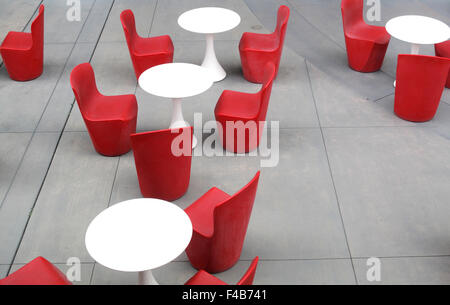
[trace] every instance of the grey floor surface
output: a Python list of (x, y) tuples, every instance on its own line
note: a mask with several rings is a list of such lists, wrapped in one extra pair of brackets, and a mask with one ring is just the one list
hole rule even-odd
[[(70, 268), (65, 264), (70, 257), (78, 257), (82, 263), (80, 284), (137, 284), (137, 274), (112, 271), (94, 262), (85, 249), (84, 235), (89, 222), (108, 206), (124, 200), (141, 197), (138, 185), (132, 153), (113, 158), (101, 156), (94, 151), (69, 84), (70, 70), (79, 63), (92, 62), (100, 91), (107, 95), (135, 93), (139, 103), (138, 130), (145, 131), (166, 128), (170, 121), (171, 106), (169, 101), (149, 95), (137, 86), (119, 18), (120, 12), (128, 7), (135, 12), (138, 31), (142, 36), (171, 35), (175, 46), (175, 61), (201, 64), (204, 52), (204, 37), (181, 29), (176, 22), (178, 15), (189, 9), (204, 6), (220, 6), (233, 9), (241, 15), (242, 23), (233, 30), (216, 36), (216, 53), (229, 76), (203, 94), (183, 101), (185, 118), (192, 123), (195, 112), (203, 114), (203, 123), (214, 119), (213, 109), (222, 91), (226, 89), (256, 93), (260, 86), (246, 82), (241, 73), (238, 44), (243, 31), (269, 33), (274, 29), (277, 6), (284, 4), (292, 8), (280, 71), (273, 88), (267, 119), (280, 123), (278, 166), (261, 168), (262, 175), (240, 262), (231, 269), (216, 276), (231, 283), (236, 283), (255, 255), (260, 257), (255, 284), (450, 284), (450, 90), (445, 89), (437, 116), (429, 123), (415, 124), (398, 119), (393, 113), (396, 54), (409, 52), (409, 45), (392, 38), (382, 70), (376, 73), (362, 74), (348, 68), (343, 34), (339, 0), (81, 0), (81, 20), (70, 22), (65, 18), (68, 8), (64, 0), (0, 0), (0, 41), (10, 30), (27, 32), (40, 4), (45, 4), (45, 66), (43, 76), (31, 82), (15, 82), (9, 79), (5, 67), (0, 68), (0, 277), (5, 276), (41, 254), (64, 271)], [(260, 157), (218, 157), (197, 156), (193, 158), (190, 188), (185, 196), (174, 203), (185, 208), (214, 185), (232, 194), (249, 181), (260, 167)], [(406, 14), (423, 14), (450, 23), (450, 2), (446, 0), (381, 0), (381, 20), (372, 24), (384, 25), (391, 17)], [(182, 284), (196, 272), (183, 254), (173, 262), (155, 271), (155, 276), (161, 284)], [(366, 278), (368, 257), (378, 257), (381, 261), (381, 282), (369, 282)], [(424, 46), (421, 53), (433, 55), (433, 46)]]

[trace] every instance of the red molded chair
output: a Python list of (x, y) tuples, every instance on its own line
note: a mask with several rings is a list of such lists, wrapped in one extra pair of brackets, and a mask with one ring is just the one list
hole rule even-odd
[(240, 56), (242, 65), (243, 74), (245, 79), (251, 82), (258, 83), (264, 83), (264, 68), (267, 62), (271, 62), (276, 66), (275, 75), (277, 75), (283, 48), (285, 35), (290, 12), (289, 8), (283, 5), (279, 7), (277, 17), (277, 25), (275, 31), (270, 34), (262, 34), (245, 32), (242, 36), (239, 45)]
[[(435, 47), (436, 56), (443, 57), (450, 59), (450, 40), (447, 41), (439, 44), (434, 45), (436, 46)], [(448, 88), (450, 88), (450, 72), (447, 79), (446, 86)]]
[(120, 16), (126, 39), (131, 59), (134, 67), (136, 78), (138, 79), (141, 74), (146, 70), (154, 66), (167, 63), (171, 63), (173, 60), (174, 47), (171, 38), (167, 35), (155, 37), (145, 38), (140, 37), (136, 31), (134, 13), (130, 10), (124, 10)]
[(373, 72), (377, 71), (381, 68), (390, 40), (390, 36), (386, 31), (385, 27), (368, 25), (365, 22), (363, 16), (364, 0), (342, 0), (341, 5), (344, 32), (349, 66), (353, 69), (360, 72)]
[[(200, 270), (191, 278), (184, 285), (229, 285), (223, 281), (203, 270)], [(236, 285), (252, 285), (254, 278), (259, 258), (255, 257), (247, 271)]]
[(187, 127), (178, 129), (170, 129), (146, 132), (132, 135), (131, 140), (139, 183), (141, 192), (144, 197), (157, 198), (169, 201), (172, 201), (184, 195), (189, 185), (192, 154), (192, 143), (193, 127)]
[(64, 274), (48, 261), (42, 257), (38, 257), (18, 270), (11, 274), (7, 277), (0, 280), (0, 285), (71, 285), (72, 283), (68, 280)]
[(200, 270), (204, 270), (210, 273), (214, 273), (221, 272), (230, 268), (237, 262), (240, 257), (256, 193), (260, 174), (259, 170), (252, 180), (238, 192), (232, 196), (215, 187), (212, 188), (195, 202), (185, 209), (191, 220), (193, 225), (193, 235), (191, 241), (186, 250), (186, 253), (193, 267)]
[(117, 156), (128, 152), (131, 148), (130, 135), (136, 132), (137, 114), (138, 108), (135, 95), (105, 96), (100, 93), (97, 88), (93, 69), (89, 63), (84, 63), (75, 67), (71, 73), (70, 80), (73, 91), (95, 149), (98, 153), (108, 156)]
[(240, 153), (252, 151), (258, 147), (263, 130), (273, 82), (276, 76), (276, 69), (273, 63), (269, 62), (265, 67), (263, 85), (260, 91), (256, 93), (245, 93), (227, 90), (222, 93), (215, 108), (215, 116), (218, 123), (219, 138), (224, 148), (229, 151)]
[(44, 6), (41, 4), (38, 15), (33, 22), (31, 26), (31, 33), (17, 32), (9, 32), (0, 47), (0, 52), (9, 75), (11, 79), (18, 81), (28, 81), (37, 78), (42, 74), (43, 70), (44, 38)]
[(450, 68), (450, 59), (440, 57), (417, 55), (399, 55), (397, 69), (394, 112), (401, 118), (409, 121), (420, 122), (431, 120), (434, 116), (438, 108)]

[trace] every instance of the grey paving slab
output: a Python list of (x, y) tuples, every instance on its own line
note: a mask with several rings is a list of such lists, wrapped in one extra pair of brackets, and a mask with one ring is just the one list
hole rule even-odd
[(0, 278), (2, 278), (6, 277), (9, 267), (9, 265), (0, 265)]
[(450, 172), (449, 158), (450, 141), (426, 128), (413, 127), (403, 128), (339, 128), (324, 129), (326, 145), (344, 221), (351, 253), (355, 257), (372, 257), (449, 255), (450, 246), (445, 241), (450, 237), (450, 226), (445, 215), (450, 212), (448, 204)]
[(322, 127), (343, 127), (382, 126), (398, 126), (411, 125), (413, 124), (397, 118), (390, 107), (384, 107), (349, 87), (343, 86), (336, 80), (328, 75), (313, 64), (308, 63), (308, 68), (319, 118)]
[[(355, 280), (351, 263), (349, 259), (343, 260), (304, 260), (276, 261), (259, 261), (254, 280), (254, 285), (261, 285), (286, 284), (290, 285), (301, 284), (355, 284)], [(160, 284), (169, 285), (180, 285), (184, 283), (197, 272), (188, 262), (172, 262), (153, 271), (155, 277)], [(137, 285), (137, 273), (126, 273), (114, 271), (101, 266), (97, 264), (93, 276), (92, 284), (113, 284), (118, 285), (122, 284)], [(250, 265), (250, 261), (239, 261), (235, 266), (224, 272), (215, 274), (216, 277), (230, 284), (236, 284)]]
[(388, 285), (446, 285), (450, 284), (450, 257), (412, 257), (410, 258), (381, 258), (381, 267), (380, 269), (381, 281), (368, 281), (367, 276), (368, 266), (366, 265), (367, 259), (354, 259), (355, 269), (359, 284), (364, 285), (373, 285), (377, 284)]
[(68, 59), (63, 72), (57, 83), (56, 87), (44, 111), (37, 127), (37, 132), (58, 131), (62, 131), (65, 123), (70, 113), (74, 100), (74, 96), (70, 82), (70, 74), (73, 68), (79, 64), (89, 61), (95, 47), (95, 43), (77, 43), (71, 53)]
[(16, 132), (29, 131), (33, 131), (37, 125), (44, 109), (55, 87), (68, 56), (72, 48), (70, 44), (47, 44), (45, 47), (45, 54), (44, 73), (38, 78), (29, 82), (17, 82), (9, 79), (5, 67), (0, 67), (0, 106), (2, 110), (0, 114), (0, 131), (5, 132), (12, 131)]
[[(300, 55), (338, 82), (341, 86), (350, 88), (355, 91), (371, 100), (375, 100), (393, 92), (393, 77), (382, 72), (370, 73), (361, 73), (351, 70), (348, 66), (346, 51), (327, 36), (320, 31), (302, 16), (298, 14), (295, 10), (291, 10), (285, 44)], [(276, 17), (276, 11), (280, 5), (290, 5), (287, 1), (281, 0), (247, 0), (245, 1), (252, 11), (264, 25), (267, 28), (271, 29), (275, 27)]]
[(65, 262), (70, 257), (78, 257), (83, 263), (92, 261), (84, 246), (84, 235), (90, 221), (107, 206), (117, 165), (118, 158), (110, 158), (99, 155), (94, 150), (89, 137), (87, 133), (68, 132), (63, 134), (51, 166), (30, 219), (14, 263), (25, 263), (40, 255), (55, 263)]
[[(2, 168), (0, 172), (0, 193), (1, 203), (4, 199), (20, 164), (20, 162), (27, 147), (31, 137), (31, 133), (0, 133), (0, 137), (2, 145), (0, 147), (0, 152)], [(0, 210), (2, 206), (0, 203)]]
[[(349, 257), (342, 226), (332, 185), (320, 132), (316, 129), (302, 129), (301, 131), (281, 130), (279, 166), (272, 168), (263, 168), (258, 191), (241, 259), (250, 259), (256, 256), (267, 259), (326, 258)], [(201, 156), (193, 158), (190, 183), (187, 193), (175, 203), (184, 209), (210, 188), (216, 186), (231, 194), (237, 191), (248, 182), (259, 169), (260, 161), (259, 157), (212, 157)], [(133, 156), (129, 154), (121, 158), (111, 199), (112, 203), (142, 196), (139, 192)], [(187, 260), (183, 254), (178, 260)]]
[[(89, 285), (94, 263), (84, 263), (80, 265), (80, 280), (72, 280), (73, 269), (69, 269), (73, 267), (74, 266), (69, 266), (65, 264), (57, 263), (58, 264), (54, 264), (61, 272), (70, 277), (70, 279), (74, 285)], [(25, 264), (14, 264), (11, 268), (11, 273), (17, 270), (23, 266)]]
[(120, 18), (121, 12), (127, 9), (130, 9), (134, 12), (137, 31), (142, 37), (147, 37), (152, 23), (154, 12), (156, 6), (157, 0), (141, 1), (143, 0), (115, 0), (108, 19), (100, 39), (101, 42), (122, 42), (126, 45), (123, 29)]
[(0, 239), (2, 243), (0, 250), (0, 263), (12, 263), (16, 251), (18, 247), (27, 222), (46, 174), (59, 137), (59, 133), (36, 133), (31, 140), (28, 148), (24, 155), (23, 160), (20, 166), (8, 192), (0, 208)]
[(205, 40), (205, 36), (202, 34), (193, 33), (185, 30), (180, 27), (177, 22), (179, 16), (186, 11), (201, 7), (221, 7), (230, 9), (238, 13), (241, 18), (241, 23), (235, 28), (229, 31), (215, 35), (215, 40), (240, 40), (242, 33), (248, 31), (263, 33), (267, 33), (273, 29), (268, 30), (264, 28), (258, 20), (245, 4), (243, 0), (230, 0), (226, 1), (214, 0), (163, 0), (158, 2), (150, 36), (166, 35), (170, 35), (173, 40), (185, 40), (189, 41), (196, 40)]
[(83, 29), (79, 36), (78, 41), (83, 43), (87, 42), (96, 43), (99, 39), (110, 12), (110, 10), (114, 2), (113, 0), (102, 0), (100, 1), (95, 1), (88, 15), (84, 16), (81, 16), (81, 18), (87, 18), (84, 24)]

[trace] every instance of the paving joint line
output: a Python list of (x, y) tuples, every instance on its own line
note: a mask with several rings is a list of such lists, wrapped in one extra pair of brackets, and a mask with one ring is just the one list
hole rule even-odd
[(349, 254), (352, 267), (354, 276), (355, 283), (359, 285), (354, 264), (346, 230), (341, 208), (339, 198), (336, 187), (332, 170), (328, 152), (326, 144), (325, 138), (321, 124), (319, 113), (317, 107), (316, 101), (311, 78), (307, 60), (306, 61), (306, 57), (304, 60), (308, 77), (311, 92), (316, 112), (316, 114), (320, 128), (321, 135), (324, 149), (328, 165), (329, 171), (330, 176), (334, 191), (342, 227), (345, 238), (346, 243)]

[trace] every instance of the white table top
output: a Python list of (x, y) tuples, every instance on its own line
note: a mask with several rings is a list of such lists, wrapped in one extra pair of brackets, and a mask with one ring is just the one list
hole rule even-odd
[(111, 269), (126, 272), (137, 272), (150, 270), (165, 265), (181, 254), (187, 248), (192, 236), (192, 224), (187, 214), (180, 208), (172, 203), (157, 199), (141, 198), (122, 202), (114, 205), (100, 213), (90, 224), (87, 230), (85, 238), (86, 247), (90, 255), (99, 263)]
[(434, 44), (446, 41), (450, 38), (450, 28), (443, 22), (429, 17), (413, 15), (408, 15), (404, 16), (400, 16), (392, 19), (387, 22), (386, 27), (387, 32), (392, 36), (403, 41), (414, 44)]
[(139, 78), (139, 85), (144, 91), (157, 96), (169, 98), (183, 98), (197, 95), (209, 89), (213, 85), (213, 80), (208, 69), (202, 67), (197, 65), (185, 63), (169, 63), (152, 67), (141, 74)]
[(206, 34), (211, 34), (224, 32), (233, 29), (240, 23), (241, 19), (237, 13), (228, 9), (217, 7), (204, 7), (187, 11), (180, 15), (178, 19), (178, 24), (184, 29), (192, 32)]

